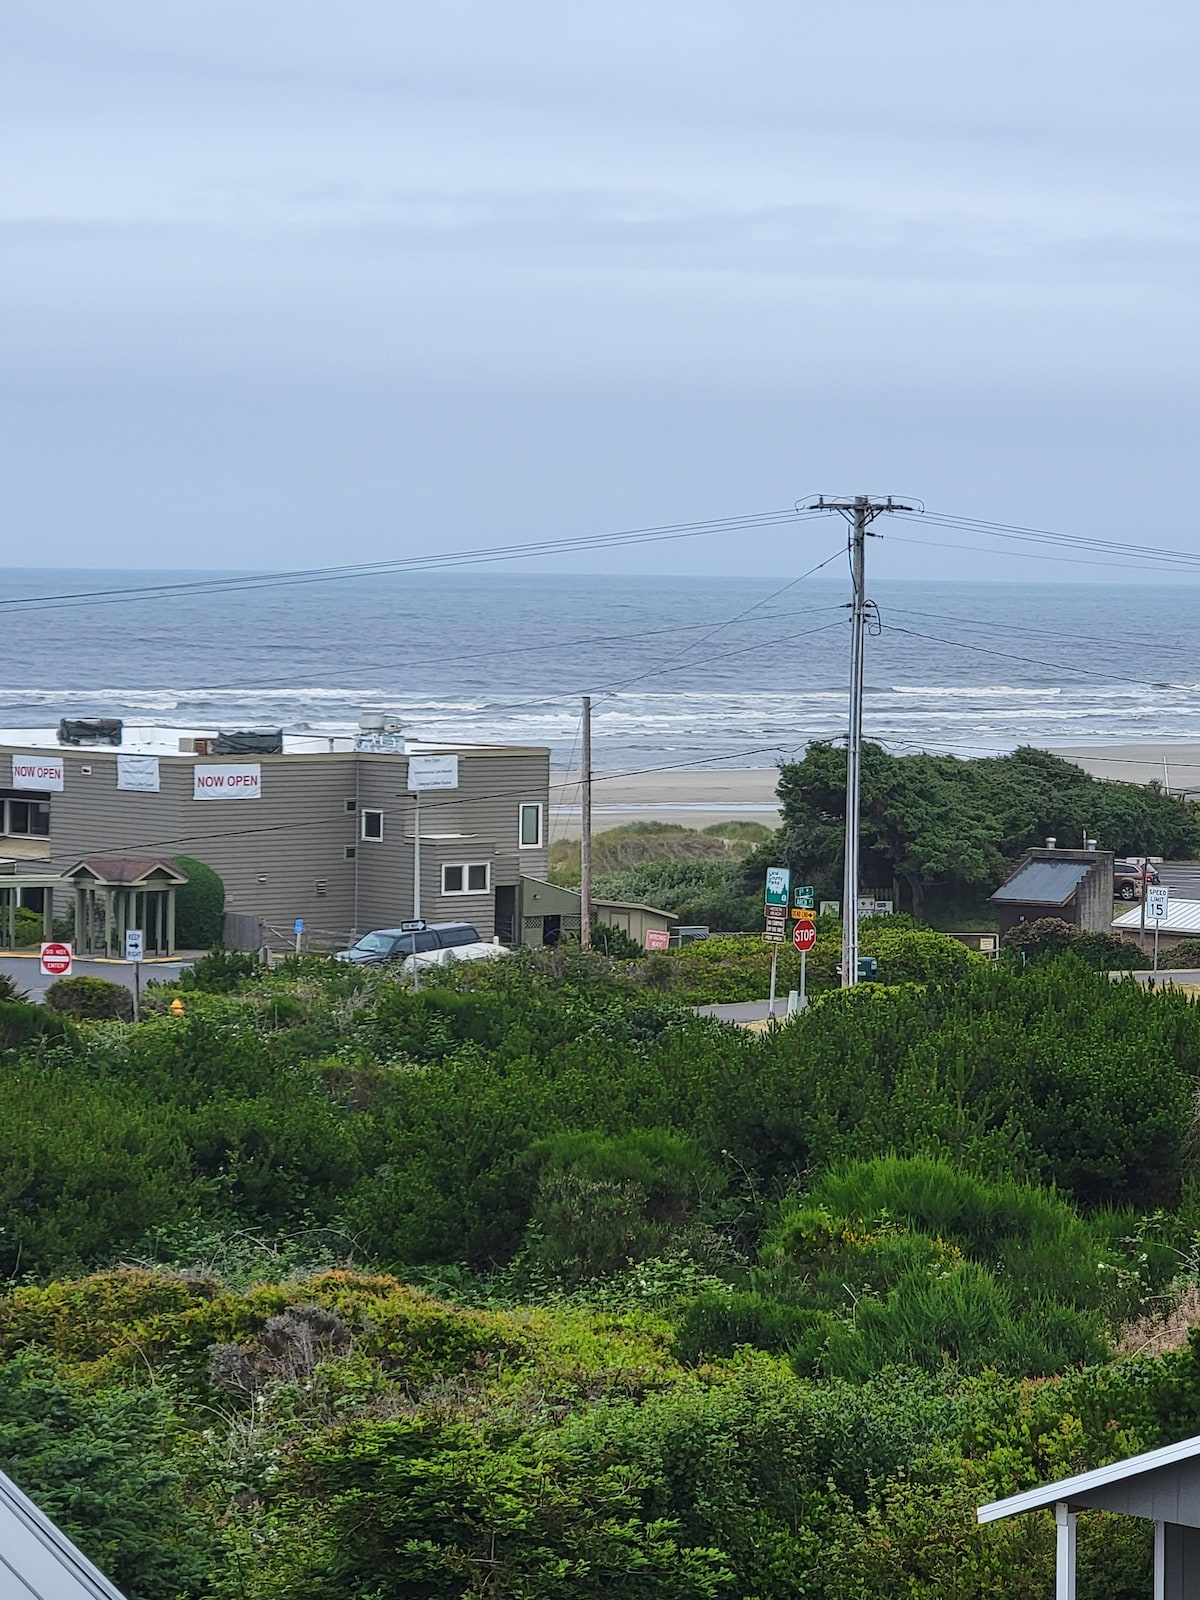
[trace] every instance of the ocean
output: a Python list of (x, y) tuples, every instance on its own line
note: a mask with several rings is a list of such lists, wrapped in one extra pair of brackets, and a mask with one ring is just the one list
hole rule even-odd
[[(518, 572), (430, 572), (128, 599), (112, 591), (233, 575), (168, 572), (0, 571), (0, 727), (44, 726), (67, 714), (216, 729), (264, 725), (331, 733), (351, 730), (365, 709), (397, 713), (414, 740), (546, 744), (560, 768), (578, 759), (579, 695), (593, 695), (595, 765), (608, 772), (662, 766), (769, 767), (845, 730), (848, 661), (847, 580), (823, 575), (778, 593), (787, 580), (673, 577), (559, 576)], [(1051, 584), (1043, 586), (890, 581), (871, 585), (881, 630), (867, 641), (865, 732), (891, 749), (985, 754), (1027, 743), (1058, 745), (1200, 740), (1200, 622), (1188, 588)]]

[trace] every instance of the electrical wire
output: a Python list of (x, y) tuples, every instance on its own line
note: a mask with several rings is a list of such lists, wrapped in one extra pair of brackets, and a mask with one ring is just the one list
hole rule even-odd
[(187, 595), (205, 595), (335, 581), (368, 576), (484, 564), (562, 553), (574, 553), (748, 531), (804, 520), (809, 513), (793, 508), (694, 522), (654, 526), (596, 535), (534, 541), (323, 568), (205, 578), (170, 584), (142, 585), (0, 599), (0, 610), (34, 611), (75, 608), (81, 605), (122, 604), (149, 598), (163, 599)]

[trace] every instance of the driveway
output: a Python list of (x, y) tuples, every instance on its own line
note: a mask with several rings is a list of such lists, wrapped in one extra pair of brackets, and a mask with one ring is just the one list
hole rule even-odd
[[(22, 991), (35, 1001), (40, 1000), (48, 986), (56, 980), (41, 974), (38, 954), (0, 956), (0, 971), (12, 977)], [(133, 984), (133, 966), (124, 962), (101, 959), (77, 959), (73, 963), (72, 976), (92, 976), (119, 983), (132, 990)], [(141, 981), (143, 989), (148, 981), (172, 982), (176, 980), (185, 966), (192, 965), (190, 961), (172, 960), (168, 961), (148, 961), (141, 964)]]

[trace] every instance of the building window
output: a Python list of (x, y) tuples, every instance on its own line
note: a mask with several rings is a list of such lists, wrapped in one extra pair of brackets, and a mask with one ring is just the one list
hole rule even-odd
[(447, 895), (460, 894), (480, 894), (489, 892), (490, 882), (490, 863), (477, 863), (475, 864), (445, 864), (442, 868), (442, 892)]
[(519, 809), (519, 844), (521, 848), (542, 847), (542, 828), (543, 808), (540, 803), (522, 803)]
[(0, 799), (0, 833), (13, 836), (48, 836), (50, 832), (50, 808), (48, 800), (33, 798), (10, 798)]
[(382, 841), (384, 814), (381, 810), (368, 810), (364, 809), (361, 813), (361, 836), (364, 841)]
[(346, 846), (344, 849), (344, 859), (349, 860), (354, 860), (356, 857), (356, 846)]

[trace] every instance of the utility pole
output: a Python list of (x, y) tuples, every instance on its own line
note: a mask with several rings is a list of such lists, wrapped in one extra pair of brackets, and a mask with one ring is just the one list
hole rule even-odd
[(592, 881), (592, 758), (591, 735), (591, 697), (585, 695), (582, 700), (581, 767), (580, 913), (581, 917), (580, 936), (581, 950), (591, 950)]
[(840, 500), (818, 496), (807, 508), (836, 511), (848, 521), (853, 594), (851, 604), (851, 663), (847, 749), (847, 774), (842, 920), (842, 950), (841, 985), (846, 988), (858, 982), (859, 950), (859, 916), (860, 800), (865, 636), (873, 608), (865, 593), (865, 545), (873, 520), (882, 513), (923, 511), (922, 505), (902, 503), (890, 497), (878, 499), (866, 495)]

